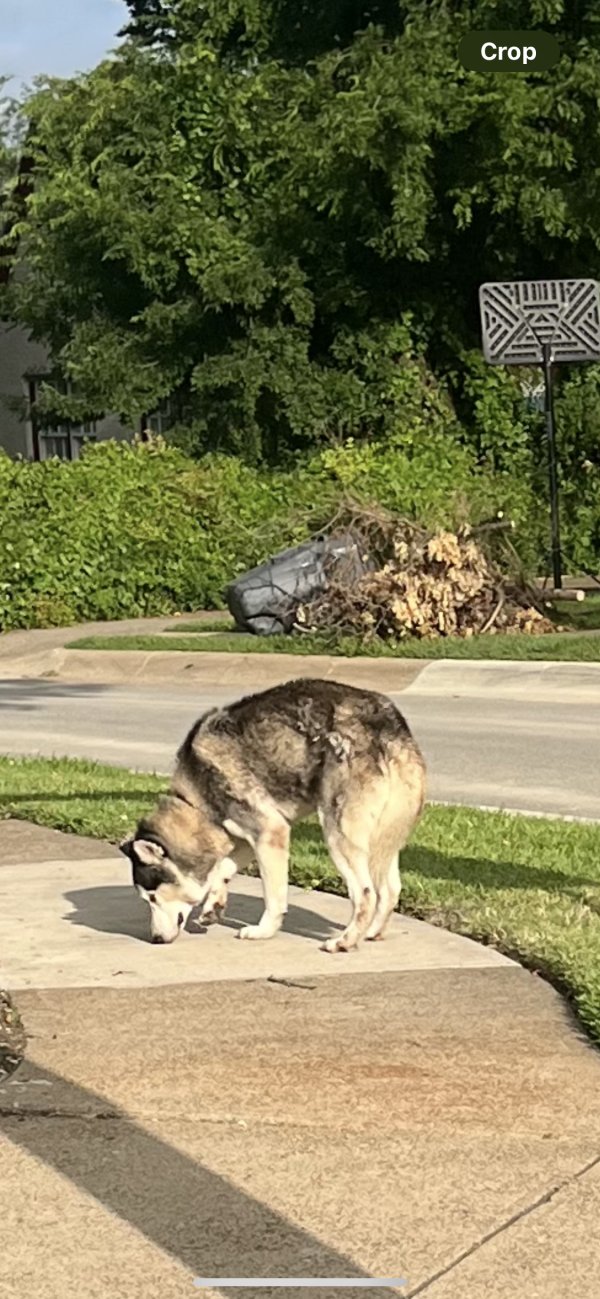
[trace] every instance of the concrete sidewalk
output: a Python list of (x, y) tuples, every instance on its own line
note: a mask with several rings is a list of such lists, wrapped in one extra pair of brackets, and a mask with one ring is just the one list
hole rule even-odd
[(12, 1297), (41, 1291), (48, 1299), (174, 1297), (193, 1292), (193, 1277), (388, 1277), (405, 1279), (399, 1294), (440, 1299), (513, 1299), (592, 1299), (597, 1294), (600, 1124), (600, 1066), (594, 1051), (578, 1039), (557, 994), (518, 968), (357, 975), (349, 972), (298, 987), (255, 981), (134, 990), (76, 989), (21, 993), (18, 1005), (31, 1035), (28, 1063), (0, 1090), (2, 1267)]
[[(10, 631), (0, 634), (0, 679), (15, 679), (56, 675), (68, 657), (68, 644), (85, 636), (154, 635), (177, 623), (176, 615), (157, 618), (139, 618), (78, 624), (72, 626)], [(197, 622), (199, 627), (218, 616), (215, 612), (201, 612), (196, 614), (185, 615), (185, 622)]]
[(129, 863), (113, 849), (113, 856), (83, 860), (51, 860), (3, 865), (0, 869), (0, 986), (10, 989), (83, 987), (138, 988), (272, 978), (310, 981), (339, 974), (341, 965), (354, 974), (410, 970), (496, 967), (511, 965), (504, 957), (465, 938), (400, 915), (393, 916), (386, 943), (366, 944), (347, 956), (329, 956), (320, 950), (320, 943), (347, 923), (351, 909), (346, 898), (292, 887), (283, 932), (270, 942), (236, 942), (237, 931), (245, 924), (257, 923), (263, 908), (260, 880), (238, 876), (232, 883), (225, 923), (200, 930), (192, 925), (169, 949), (149, 943), (148, 908), (132, 889)]
[[(38, 1290), (49, 1299), (169, 1299), (197, 1292), (193, 1278), (241, 1277), (397, 1278), (397, 1294), (430, 1299), (593, 1299), (600, 1267), (600, 1057), (577, 1031), (561, 998), (544, 982), (486, 948), (398, 915), (388, 941), (347, 956), (329, 957), (317, 949), (320, 936), (347, 918), (346, 900), (293, 890), (288, 931), (266, 945), (237, 943), (232, 929), (214, 928), (161, 949), (148, 945), (145, 911), (127, 884), (127, 863), (108, 845), (80, 841), (12, 822), (0, 858), (0, 956), (28, 1034), (28, 1060), (0, 1089), (0, 1140), (2, 1144), (0, 1294), (22, 1299)], [(230, 908), (234, 922), (259, 908), (256, 880), (241, 880)], [(346, 1290), (352, 1296), (391, 1294), (391, 1287)]]

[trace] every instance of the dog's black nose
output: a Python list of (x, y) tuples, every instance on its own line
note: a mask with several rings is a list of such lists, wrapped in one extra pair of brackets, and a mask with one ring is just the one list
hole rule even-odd
[(165, 941), (163, 937), (159, 935), (157, 935), (152, 937), (152, 943), (155, 944), (164, 944)]

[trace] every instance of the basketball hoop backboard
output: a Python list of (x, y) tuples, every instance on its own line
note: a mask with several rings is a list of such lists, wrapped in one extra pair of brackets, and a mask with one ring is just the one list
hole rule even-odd
[(588, 278), (485, 283), (479, 289), (484, 357), (491, 364), (520, 365), (543, 364), (544, 345), (550, 345), (553, 363), (600, 361), (600, 284)]

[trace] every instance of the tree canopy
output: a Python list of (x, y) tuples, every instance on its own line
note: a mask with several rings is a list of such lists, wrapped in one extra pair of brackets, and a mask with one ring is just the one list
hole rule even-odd
[[(7, 79), (0, 76), (0, 204), (6, 201), (7, 194), (16, 173), (17, 163), (17, 145), (15, 135), (15, 106), (13, 101), (3, 93)], [(0, 210), (0, 229), (2, 221), (2, 214)]]
[[(598, 274), (600, 265), (600, 17), (596, 0), (514, 0), (501, 3), (407, 0), (129, 0), (128, 33), (117, 54), (86, 76), (68, 82), (48, 81), (25, 105), (35, 182), (25, 209), (13, 217), (26, 275), (13, 283), (11, 309), (39, 337), (49, 340), (56, 360), (77, 386), (67, 410), (117, 410), (133, 419), (172, 395), (196, 445), (273, 460), (332, 437), (390, 434), (410, 403), (444, 417), (433, 371), (452, 376), (459, 405), (478, 384), (464, 379), (478, 337), (477, 288), (483, 280), (519, 276)], [(457, 46), (464, 30), (543, 27), (559, 36), (563, 57), (549, 74), (467, 73), (457, 61)], [(66, 410), (66, 398), (50, 391), (47, 399)]]

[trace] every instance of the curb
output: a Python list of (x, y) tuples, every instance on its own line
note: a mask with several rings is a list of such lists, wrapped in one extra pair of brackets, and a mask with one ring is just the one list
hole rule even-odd
[(233, 695), (246, 689), (259, 690), (297, 678), (315, 677), (390, 693), (426, 694), (446, 698), (464, 695), (578, 702), (600, 700), (600, 663), (579, 663), (556, 661), (493, 661), (347, 658), (328, 656), (168, 651), (71, 650), (67, 647), (55, 647), (0, 661), (0, 678), (7, 680), (55, 680), (73, 684), (140, 685), (168, 684), (174, 687), (230, 688)]
[(373, 688), (393, 693), (402, 691), (417, 678), (427, 664), (423, 660), (381, 661), (323, 656), (217, 653), (187, 653), (183, 651), (117, 651), (71, 650), (63, 648), (50, 651), (38, 656), (2, 665), (2, 675), (13, 679), (33, 677), (69, 681), (73, 683), (136, 684), (153, 684), (166, 683), (176, 686), (200, 685), (230, 688), (234, 691), (249, 686), (258, 689), (285, 683), (291, 679), (312, 677), (336, 679), (346, 684)]
[(411, 694), (424, 694), (446, 698), (454, 696), (488, 697), (542, 701), (579, 702), (600, 702), (600, 663), (583, 663), (547, 660), (531, 661), (477, 661), (437, 660), (422, 664), (423, 670), (408, 689)]

